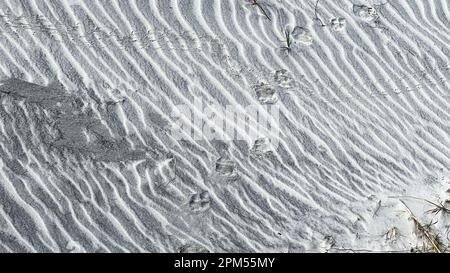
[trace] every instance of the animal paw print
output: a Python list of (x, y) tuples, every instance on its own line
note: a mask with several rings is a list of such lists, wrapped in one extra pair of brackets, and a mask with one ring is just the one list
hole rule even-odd
[(255, 90), (258, 101), (262, 104), (271, 104), (276, 103), (278, 99), (275, 89), (273, 88), (269, 85), (265, 83), (260, 83), (254, 86)]
[(234, 174), (235, 170), (235, 163), (231, 160), (224, 157), (220, 157), (216, 162), (216, 169), (215, 167), (216, 172), (224, 176), (231, 176)]
[(206, 191), (202, 191), (204, 192), (194, 194), (191, 198), (189, 204), (191, 210), (197, 212), (202, 212), (207, 210), (210, 206), (210, 197), (208, 192)]
[(261, 157), (271, 152), (272, 152), (270, 146), (269, 140), (266, 138), (260, 138), (255, 141), (253, 146), (250, 151), (252, 155), (256, 156), (257, 157)]
[(288, 88), (292, 87), (293, 81), (293, 79), (289, 72), (285, 69), (280, 69), (282, 70), (277, 70), (275, 73), (274, 79), (276, 83), (282, 87)]
[(370, 21), (374, 20), (377, 16), (377, 13), (375, 8), (373, 7), (362, 5), (354, 5), (353, 10), (355, 14), (356, 15), (365, 20)]
[(304, 27), (296, 26), (292, 31), (292, 37), (294, 40), (306, 45), (308, 45), (312, 44), (313, 39), (312, 34), (310, 30)]
[(345, 29), (346, 25), (346, 19), (344, 18), (333, 18), (330, 23), (331, 29), (335, 31), (341, 31)]

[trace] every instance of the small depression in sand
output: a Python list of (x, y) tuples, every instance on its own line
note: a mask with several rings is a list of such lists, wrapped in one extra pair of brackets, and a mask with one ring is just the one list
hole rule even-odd
[(353, 11), (355, 15), (362, 19), (366, 21), (371, 21), (377, 18), (377, 12), (375, 8), (370, 6), (362, 5), (354, 5), (353, 7)]
[(332, 18), (330, 22), (330, 26), (333, 31), (341, 31), (345, 30), (346, 26), (346, 19), (344, 18)]
[(292, 31), (292, 36), (293, 40), (300, 43), (300, 44), (307, 45), (311, 45), (313, 41), (313, 37), (312, 33), (309, 29), (305, 27), (295, 26)]
[(277, 102), (278, 100), (278, 96), (277, 96), (275, 88), (274, 88), (270, 85), (266, 83), (260, 83), (256, 85), (255, 84), (254, 88), (258, 101), (262, 104), (273, 104)]
[(190, 209), (195, 212), (201, 212), (205, 211), (209, 209), (210, 203), (210, 195), (208, 191), (201, 191), (203, 192), (193, 194), (190, 199), (189, 204)]

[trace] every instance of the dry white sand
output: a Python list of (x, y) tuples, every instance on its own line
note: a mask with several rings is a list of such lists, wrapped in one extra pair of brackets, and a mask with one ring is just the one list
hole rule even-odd
[[(408, 251), (422, 243), (401, 200), (426, 224), (448, 245), (449, 222), (444, 213), (425, 213), (433, 207), (425, 201), (407, 197), (411, 196), (436, 202), (450, 199), (450, 91), (449, 87), (450, 27), (450, 4), (448, 0), (374, 1), (288, 0), (259, 0), (262, 9), (243, 0), (175, 0), (85, 1), (1, 0), (0, 5), (0, 236), (0, 252), (179, 252), (197, 252)], [(185, 104), (205, 116), (193, 102), (195, 97), (207, 102), (240, 107), (272, 103), (280, 108), (278, 146), (274, 149), (255, 139), (231, 142), (173, 138), (170, 129), (175, 121), (171, 114), (178, 105)], [(286, 50), (285, 32), (292, 38), (293, 45)]]

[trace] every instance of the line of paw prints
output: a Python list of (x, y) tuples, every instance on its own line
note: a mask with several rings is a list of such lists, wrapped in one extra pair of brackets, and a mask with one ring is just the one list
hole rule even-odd
[[(275, 104), (279, 99), (279, 94), (277, 86), (286, 89), (291, 89), (297, 86), (297, 84), (293, 79), (292, 75), (285, 69), (275, 71), (274, 84), (266, 81), (260, 81), (253, 85), (253, 90), (257, 100), (262, 104)], [(302, 26), (296, 26), (291, 29), (289, 25), (285, 27), (289, 37), (285, 39), (292, 39), (293, 44), (297, 43), (306, 46), (313, 44), (313, 32), (308, 27)], [(355, 15), (367, 21), (375, 20), (378, 16), (376, 8), (362, 5), (354, 5), (353, 10)], [(332, 31), (339, 32), (344, 31), (347, 25), (347, 20), (342, 17), (334, 17), (336, 18), (331, 18), (328, 24), (322, 24), (322, 26), (328, 26)], [(285, 49), (289, 47), (289, 51), (291, 50), (290, 43), (281, 49)]]
[[(272, 81), (260, 81), (252, 87), (258, 101), (262, 104), (274, 104), (284, 95), (292, 93), (293, 88), (303, 90), (302, 96), (326, 96), (327, 94), (332, 95), (331, 90), (338, 90), (334, 92), (337, 95), (345, 95), (349, 98), (353, 98), (386, 97), (420, 91), (425, 84), (424, 80), (429, 87), (434, 87), (439, 84), (444, 85), (448, 82), (443, 76), (434, 82), (429, 77), (426, 70), (416, 70), (415, 72), (408, 75), (401, 72), (400, 79), (415, 80), (420, 82), (412, 87), (407, 86), (403, 91), (397, 88), (390, 90), (391, 92), (377, 90), (373, 85), (368, 85), (368, 89), (372, 92), (368, 94), (358, 94), (357, 92), (349, 92), (351, 91), (355, 91), (357, 84), (346, 84), (339, 86), (326, 85), (326, 88), (321, 92), (299, 84), (299, 82), (295, 81), (291, 73), (285, 69), (275, 70)], [(445, 71), (449, 71), (449, 64), (445, 65), (441, 66), (430, 67), (427, 72), (436, 70)], [(331, 99), (327, 102), (334, 103), (340, 103), (345, 102), (340, 99)], [(395, 87), (396, 85), (390, 78), (386, 83), (392, 83)], [(346, 93), (343, 89), (349, 90)]]
[[(379, 15), (375, 7), (368, 6), (362, 5), (353, 5), (353, 12), (356, 16), (364, 21), (369, 22), (375, 22), (379, 19)], [(303, 45), (311, 45), (313, 42), (313, 34), (309, 28), (300, 26), (296, 26), (291, 30), (291, 35), (294, 41), (299, 43)], [(329, 27), (333, 31), (340, 32), (344, 31), (347, 25), (347, 20), (342, 17), (336, 17), (330, 19), (328, 24), (321, 24), (322, 27)], [(288, 32), (290, 27), (287, 27)]]
[[(292, 31), (291, 31), (289, 26), (287, 26), (285, 30), (289, 32), (293, 42), (304, 46), (308, 46), (312, 45), (314, 40), (313, 37), (313, 33), (310, 28), (309, 28), (305, 26), (297, 26), (293, 27)], [(346, 19), (341, 17), (336, 17), (338, 18), (332, 18), (329, 23), (328, 25), (323, 25), (324, 27), (327, 26), (333, 31), (341, 31), (345, 30), (347, 24)]]
[[(232, 182), (236, 180), (239, 176), (237, 171), (235, 162), (227, 157), (223, 156), (216, 160), (215, 165), (213, 176), (215, 176), (215, 180), (222, 180), (225, 182)], [(189, 209), (193, 212), (203, 212), (207, 211), (210, 207), (211, 201), (212, 201), (210, 195), (208, 191), (201, 191), (191, 195), (188, 203)]]

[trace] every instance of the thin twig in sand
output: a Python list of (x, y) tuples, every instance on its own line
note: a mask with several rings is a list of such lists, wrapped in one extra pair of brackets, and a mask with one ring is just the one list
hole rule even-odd
[(267, 13), (258, 1), (259, 0), (252, 0), (252, 3), (250, 3), (254, 6), (257, 6), (268, 20), (271, 21), (271, 20)]
[(449, 200), (442, 202), (438, 201), (438, 203), (435, 203), (428, 200), (423, 200), (434, 206), (436, 207), (428, 211), (435, 214), (435, 215), (441, 212), (443, 213), (450, 214), (450, 209), (447, 207), (446, 207), (445, 203), (449, 202)]
[(377, 216), (379, 209), (380, 211), (381, 205), (381, 201), (380, 199), (377, 203), (376, 209), (375, 210), (373, 214), (373, 217)]
[[(413, 199), (425, 202), (435, 207), (435, 208), (428, 210), (428, 212), (433, 213), (436, 215), (441, 212), (450, 215), (450, 208), (447, 207), (446, 204), (450, 203), (450, 200), (447, 200), (443, 202), (439, 201), (437, 201), (437, 203), (430, 201), (426, 199), (412, 196), (399, 196), (402, 198), (406, 198)], [(395, 198), (399, 198), (397, 197), (392, 197)]]
[(290, 31), (287, 29), (284, 31), (285, 37), (286, 46), (281, 47), (281, 49), (283, 49), (287, 51), (289, 53), (290, 53), (292, 49), (292, 45), (293, 43), (291, 38)]
[(407, 250), (389, 251), (377, 251), (366, 249), (361, 249), (343, 248), (333, 248), (333, 252), (343, 252), (360, 253), (403, 253), (410, 252)]
[(417, 231), (423, 235), (427, 240), (431, 247), (433, 251), (437, 253), (442, 253), (441, 249), (443, 249), (441, 244), (439, 241), (438, 236), (432, 233), (429, 226), (427, 226), (423, 225), (406, 204), (404, 201), (400, 200), (400, 201), (405, 207), (410, 215), (410, 219), (413, 221)]
[(155, 190), (158, 190), (162, 188), (167, 188), (172, 182), (176, 180), (176, 178), (174, 178), (172, 179), (166, 183), (161, 183), (157, 186)]
[(319, 23), (320, 21), (320, 26), (322, 26), (322, 27), (326, 26), (323, 22), (318, 16), (318, 10), (317, 12), (319, 1), (321, 0), (317, 0), (315, 6), (314, 10), (315, 14), (314, 20), (318, 21)]

